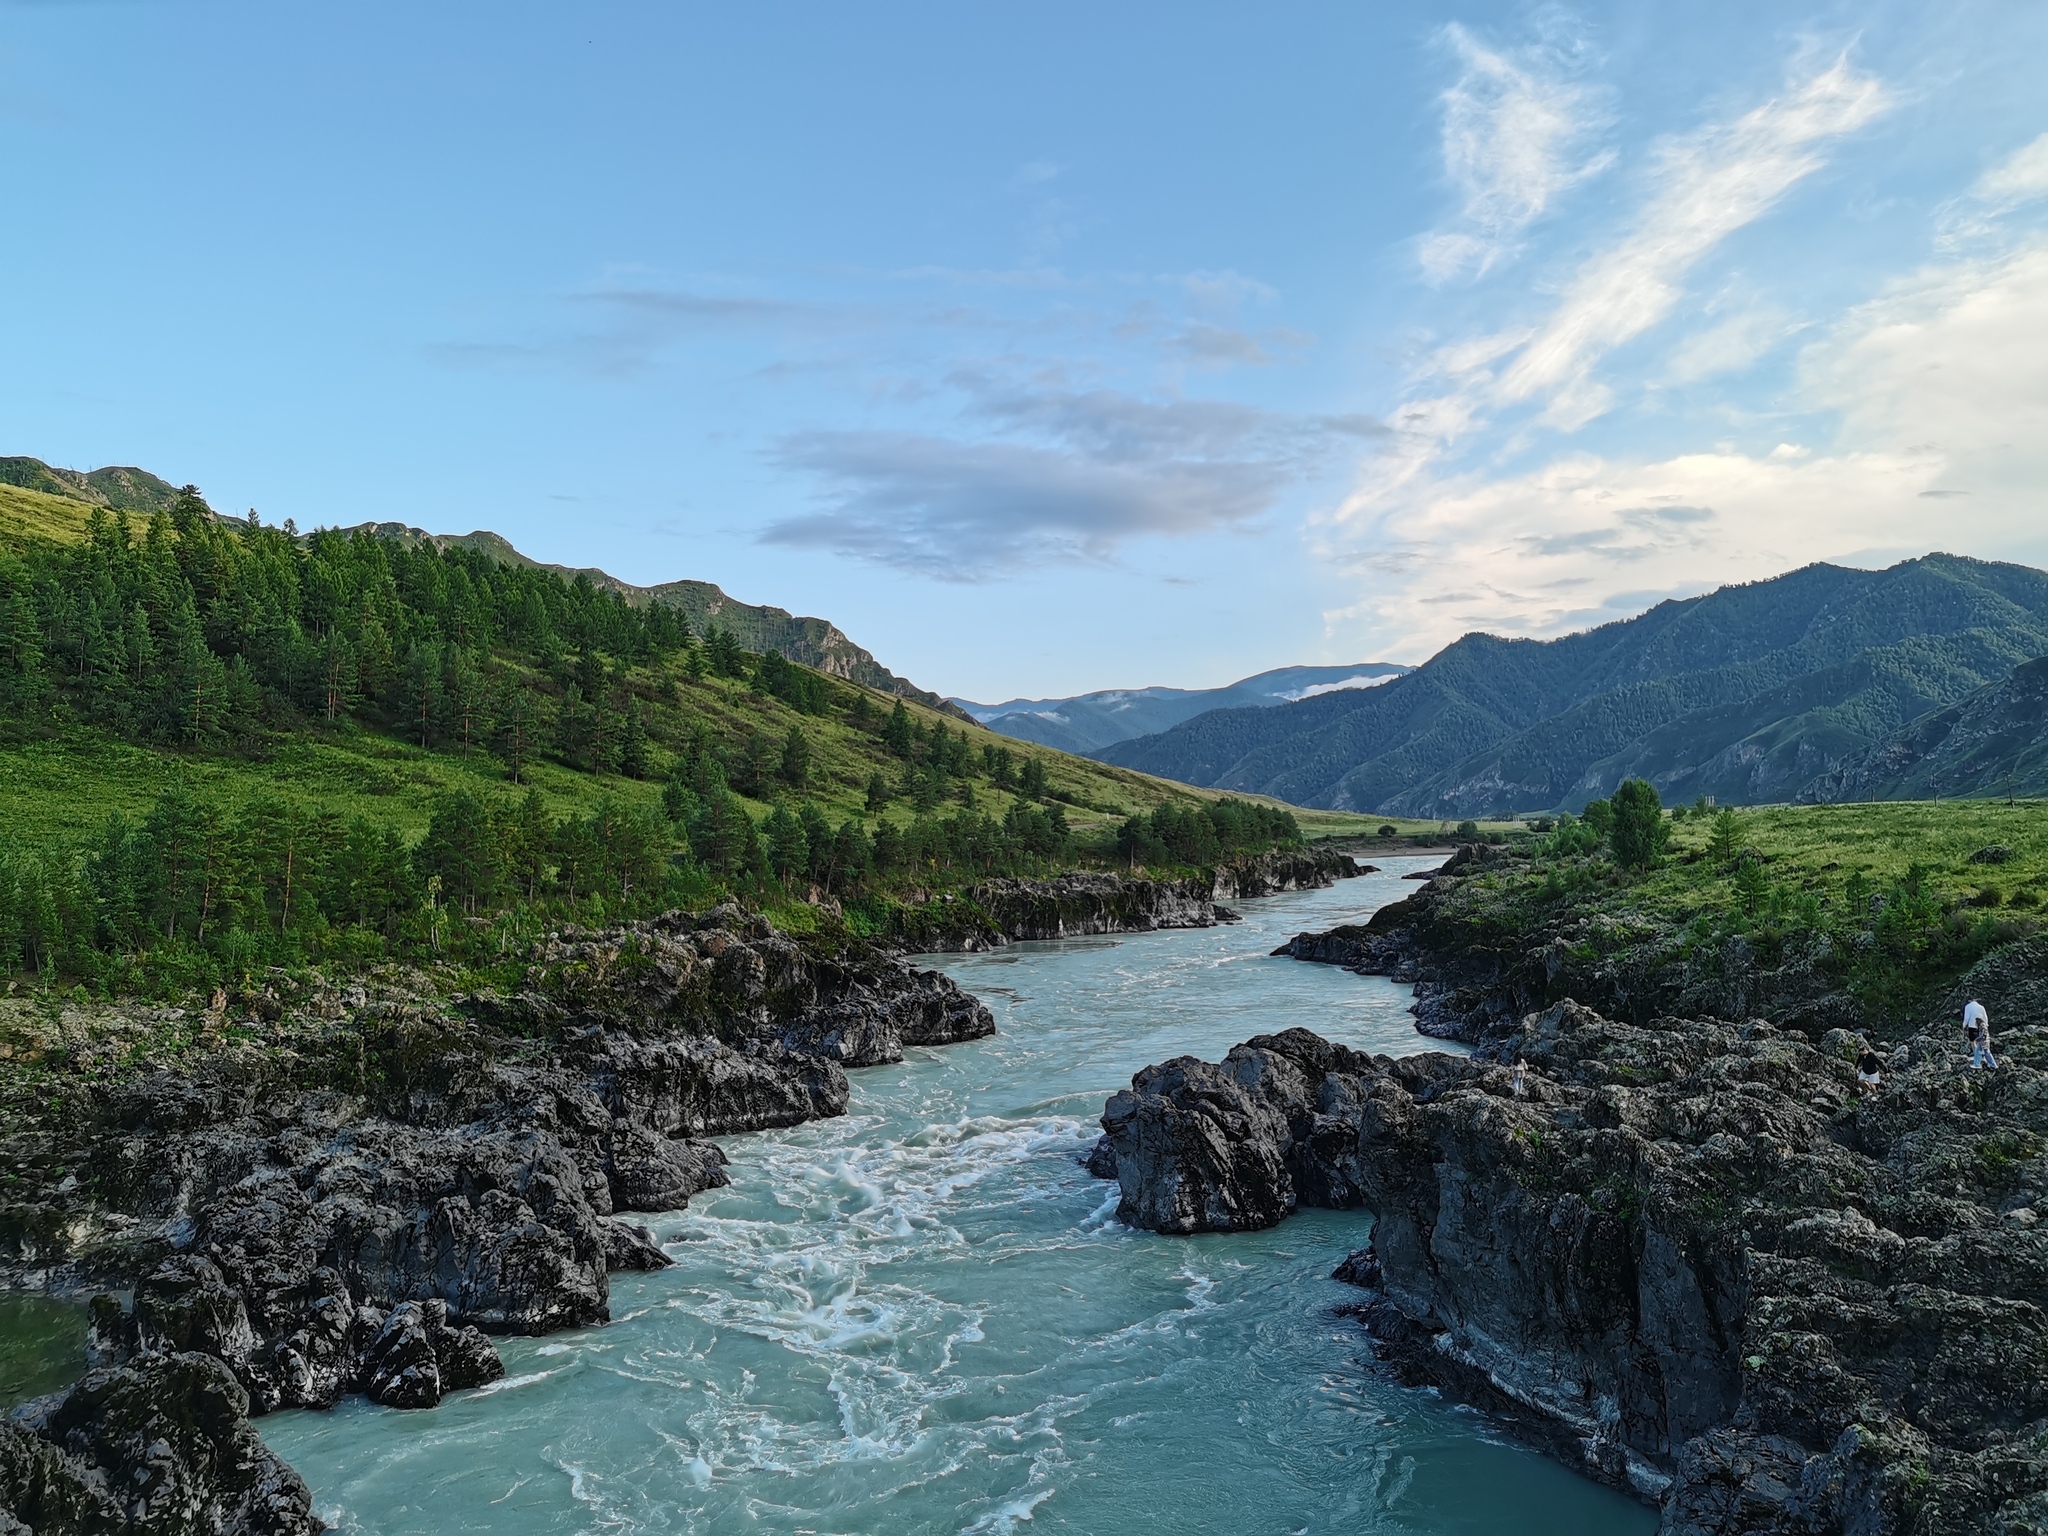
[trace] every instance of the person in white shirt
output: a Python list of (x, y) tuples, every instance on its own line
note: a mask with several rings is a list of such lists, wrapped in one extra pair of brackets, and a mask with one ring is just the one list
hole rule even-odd
[(1963, 1024), (1971, 1045), (1971, 1068), (1976, 1069), (1995, 1069), (1997, 1064), (1992, 1051), (1988, 1014), (1981, 1002), (1973, 999), (1965, 1004), (1963, 1011)]

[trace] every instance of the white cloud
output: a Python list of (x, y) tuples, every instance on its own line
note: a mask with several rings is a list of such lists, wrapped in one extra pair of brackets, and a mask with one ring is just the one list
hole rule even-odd
[(1459, 59), (1462, 73), (1443, 96), (1442, 148), (1446, 174), (1463, 196), (1456, 224), (1425, 237), (1418, 253), (1425, 273), (1438, 282), (1466, 274), (1480, 276), (1513, 253), (1519, 236), (1569, 189), (1607, 167), (1612, 154), (1586, 154), (1585, 142), (1604, 120), (1593, 93), (1563, 77), (1551, 55), (1530, 51), (1517, 58), (1482, 45), (1467, 29), (1453, 23), (1442, 34)]
[[(1840, 436), (1826, 451), (1786, 441), (1750, 453), (1727, 446), (1650, 461), (1572, 453), (1523, 474), (1426, 478), (1374, 526), (1374, 554), (1349, 547), (1364, 590), (1359, 602), (1330, 619), (1388, 654), (1416, 660), (1470, 629), (1551, 636), (1633, 613), (1657, 599), (1770, 576), (1820, 559), (1869, 564), (1940, 550), (2048, 563), (2048, 528), (2039, 489), (2048, 482), (2048, 237), (1993, 259), (1931, 265), (1843, 317), (1800, 358), (1803, 398), (1839, 414)], [(1432, 572), (1457, 573), (1433, 584), (1415, 579)]]
[[(1663, 143), (1651, 156), (1642, 204), (1614, 238), (1583, 261), (1548, 310), (1524, 325), (1438, 346), (1416, 377), (1422, 392), (1390, 417), (1392, 438), (1352, 497), (1326, 521), (1325, 553), (1353, 564), (1365, 589), (1360, 602), (1330, 617), (1341, 626), (1365, 623), (1374, 646), (1416, 660), (1470, 628), (1543, 636), (1622, 616), (1664, 596), (1773, 573), (1827, 555), (1924, 547), (1925, 492), (1938, 489), (1951, 460), (1924, 435), (1859, 430), (1825, 451), (1771, 438), (1750, 453), (1732, 443), (1652, 461), (1572, 452), (1517, 473), (1496, 466), (1542, 452), (1546, 432), (1573, 432), (1610, 408), (1613, 388), (1595, 375), (1608, 356), (1671, 316), (1695, 267), (1730, 236), (1765, 215), (1824, 164), (1829, 144), (1875, 119), (1890, 103), (1884, 84), (1838, 59), (1748, 112)], [(1791, 317), (1755, 301), (1677, 343), (1659, 371), (1666, 382), (1691, 383), (1744, 370), (1796, 330)], [(1827, 376), (1872, 391), (1900, 382), (1860, 354)], [(1890, 321), (1874, 312), (1837, 331), (1838, 351), (1867, 330), (1866, 353)], [(1838, 406), (1845, 418), (1895, 409), (1872, 401)], [(1431, 583), (1430, 574), (1452, 571), (1456, 581)]]
[(968, 440), (891, 431), (812, 432), (786, 438), (776, 453), (777, 462), (816, 478), (825, 490), (819, 511), (774, 521), (759, 534), (763, 543), (822, 549), (947, 580), (974, 581), (1038, 564), (1106, 561), (1133, 540), (1242, 527), (1265, 515), (1288, 488), (1329, 456), (1386, 431), (1369, 416), (1274, 413), (1225, 401), (1143, 398), (1106, 389), (1076, 392), (1003, 385), (964, 371), (949, 382), (969, 395), (968, 416), (1006, 436)]
[(1627, 234), (1583, 265), (1547, 321), (1501, 376), (1498, 393), (1505, 400), (1547, 399), (1546, 420), (1564, 430), (1573, 430), (1609, 408), (1612, 393), (1591, 374), (1606, 353), (1642, 334), (1672, 313), (1689, 269), (1718, 244), (1771, 209), (1792, 187), (1822, 166), (1821, 144), (1869, 123), (1889, 102), (1877, 79), (1853, 71), (1844, 58), (1785, 95), (1734, 121), (1664, 146), (1656, 174), (1657, 189)]
[(1686, 384), (1745, 370), (1788, 339), (1797, 328), (1785, 311), (1766, 306), (1737, 313), (1683, 339), (1673, 352), (1666, 374), (1673, 383)]
[(2048, 133), (2044, 133), (1986, 174), (1975, 189), (1980, 200), (2002, 211), (2008, 211), (2034, 199), (2048, 194)]
[(2044, 133), (1986, 172), (1965, 195), (1944, 209), (1942, 243), (1950, 249), (1994, 235), (2003, 217), (2048, 194), (2048, 133)]

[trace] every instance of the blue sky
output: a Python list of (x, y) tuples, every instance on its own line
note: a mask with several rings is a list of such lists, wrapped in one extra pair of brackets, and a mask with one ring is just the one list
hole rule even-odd
[(0, 449), (79, 467), (131, 462), (200, 486), (217, 506), (308, 526), (391, 518), (441, 531), (496, 528), (532, 554), (647, 582), (698, 576), (743, 598), (825, 615), (921, 685), (985, 699), (1137, 684), (1214, 685), (1282, 663), (1421, 658), (1468, 628), (1545, 636), (1821, 558), (1873, 564), (1935, 548), (2048, 565), (2048, 7), (1948, 4), (1498, 5), (278, 6), (48, 3), (0, 6), (0, 140), (9, 170)]

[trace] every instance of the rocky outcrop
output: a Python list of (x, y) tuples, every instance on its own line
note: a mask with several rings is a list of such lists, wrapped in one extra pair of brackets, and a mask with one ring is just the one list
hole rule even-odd
[(103, 1080), (85, 1071), (53, 1108), (5, 1139), (11, 1166), (26, 1173), (0, 1197), (0, 1279), (35, 1287), (133, 1286), (132, 1305), (96, 1304), (95, 1337), (103, 1358), (193, 1350), (223, 1360), (256, 1411), (329, 1404), (358, 1389), (391, 1406), (423, 1407), (501, 1370), (486, 1333), (541, 1333), (609, 1317), (608, 1271), (668, 1263), (648, 1232), (619, 1213), (670, 1210), (727, 1181), (724, 1154), (707, 1137), (844, 1113), (848, 1067), (901, 1059), (904, 1049), (992, 1034), (989, 1011), (946, 979), (854, 940), (796, 939), (732, 908), (546, 940), (513, 991), (440, 999), (400, 980), (282, 1011), (267, 1037)]
[(325, 1528), (312, 1513), (309, 1491), (297, 1474), (266, 1448), (248, 1420), (248, 1398), (224, 1363), (207, 1353), (146, 1354), (130, 1364), (96, 1369), (68, 1392), (24, 1406), (0, 1423), (0, 1533), (75, 1536), (305, 1536)]
[(1128, 1090), (1110, 1098), (1101, 1116), (1105, 1136), (1090, 1167), (1119, 1180), (1122, 1194), (1116, 1218), (1128, 1225), (1175, 1234), (1253, 1230), (1272, 1226), (1303, 1204), (1346, 1207), (1359, 1203), (1355, 1148), (1364, 1094), (1380, 1070), (1374, 1061), (1301, 1028), (1236, 1046), (1219, 1065), (1184, 1056), (1138, 1073)]
[(1526, 1018), (1488, 1056), (1521, 1055), (1531, 1068), (1525, 1097), (1498, 1058), (1365, 1058), (1294, 1031), (1248, 1042), (1215, 1067), (1184, 1061), (1150, 1069), (1107, 1106), (1103, 1120), (1125, 1221), (1177, 1232), (1266, 1226), (1297, 1205), (1358, 1205), (1376, 1213), (1371, 1250), (1347, 1262), (1348, 1278), (1369, 1288), (1359, 1311), (1391, 1369), (1490, 1409), (1577, 1467), (1660, 1504), (1669, 1536), (2009, 1532), (2040, 1530), (2048, 1497), (2048, 1029), (2010, 1029), (1998, 1073), (1970, 1073), (1946, 1024), (1897, 1047), (1879, 1093), (1859, 1094), (1846, 1032), (1813, 1043), (1761, 1021), (1610, 1021), (1570, 1001)]
[(1251, 899), (1292, 891), (1326, 888), (1337, 881), (1361, 874), (1365, 868), (1350, 853), (1324, 848), (1302, 848), (1225, 859), (1214, 872), (1211, 894), (1216, 901)]
[(970, 887), (962, 897), (944, 897), (902, 918), (902, 941), (919, 951), (979, 951), (1013, 942), (1208, 927), (1238, 919), (1222, 902), (1327, 886), (1360, 872), (1353, 857), (1323, 849), (1296, 849), (1232, 858), (1205, 876), (1156, 879), (1096, 872), (1069, 873), (1050, 880), (994, 879)]

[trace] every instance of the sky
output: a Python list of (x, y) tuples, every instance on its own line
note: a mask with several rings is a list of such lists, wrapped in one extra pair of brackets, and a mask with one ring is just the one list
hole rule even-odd
[(982, 701), (1140, 685), (1214, 686), (1282, 664), (1420, 661), (1467, 630), (1548, 637), (1822, 559), (1874, 567), (1935, 549), (2048, 566), (2048, 8), (2035, 4), (1225, 4), (269, 5), (0, 1), (0, 142), (11, 202), (0, 258), (0, 450), (77, 468), (129, 463), (201, 489), (217, 508), (310, 527), (392, 519), (443, 533), (492, 528), (532, 555), (637, 581), (713, 580), (737, 598), (825, 616), (919, 685)]

